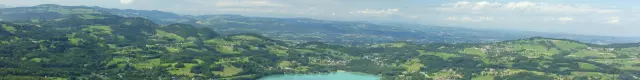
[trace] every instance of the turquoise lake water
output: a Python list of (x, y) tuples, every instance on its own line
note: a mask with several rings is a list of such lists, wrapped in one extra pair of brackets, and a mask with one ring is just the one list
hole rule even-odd
[(336, 73), (324, 74), (306, 74), (290, 75), (292, 74), (286, 75), (280, 75), (268, 76), (257, 80), (380, 80), (381, 77), (374, 75), (359, 74), (350, 72), (334, 72)]

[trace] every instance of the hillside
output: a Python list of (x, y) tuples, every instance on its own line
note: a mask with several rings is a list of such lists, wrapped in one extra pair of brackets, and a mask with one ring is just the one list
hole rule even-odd
[(547, 33), (520, 31), (496, 30), (486, 30), (448, 27), (398, 24), (376, 24), (364, 22), (331, 21), (300, 18), (276, 18), (250, 17), (235, 15), (201, 15), (197, 16), (187, 15), (180, 15), (172, 13), (152, 10), (113, 9), (97, 7), (75, 6), (63, 6), (51, 4), (45, 4), (32, 7), (24, 7), (1, 9), (0, 19), (7, 21), (38, 21), (42, 19), (57, 19), (57, 17), (62, 17), (72, 14), (102, 14), (117, 15), (125, 17), (141, 17), (163, 25), (175, 23), (180, 23), (193, 25), (197, 27), (204, 27), (211, 28), (223, 34), (252, 33), (257, 33), (274, 39), (300, 43), (312, 41), (318, 41), (336, 44), (353, 44), (358, 45), (374, 43), (401, 41), (406, 41), (418, 43), (443, 43), (490, 42), (494, 42), (539, 36), (546, 37), (564, 39), (571, 39), (585, 42), (602, 44), (611, 43), (621, 43), (638, 42), (639, 38), (616, 37), (602, 36), (575, 35), (571, 34)]
[[(291, 45), (253, 34), (242, 34), (221, 36), (209, 29), (203, 29), (183, 24), (158, 25), (148, 20), (140, 18), (127, 18), (109, 15), (90, 15), (98, 18), (86, 18), (87, 15), (78, 15), (59, 20), (21, 23), (2, 22), (1, 39), (2, 67), (0, 71), (4, 79), (39, 79), (43, 78), (54, 79), (58, 78), (73, 79), (151, 79), (164, 78), (168, 79), (174, 76), (207, 78), (254, 78), (268, 74), (284, 73), (275, 69), (265, 69), (274, 67), (271, 61), (282, 61), (288, 59), (298, 59), (292, 53), (301, 53), (308, 50), (295, 48)], [(333, 58), (327, 55), (336, 55), (340, 53), (321, 53), (317, 52), (305, 52), (309, 55), (325, 55), (323, 58)]]
[(193, 79), (252, 80), (269, 75), (297, 73), (323, 73), (341, 70), (345, 71), (379, 75), (385, 80), (432, 80), (454, 79), (509, 80), (538, 79), (542, 80), (561, 79), (581, 80), (590, 79), (613, 80), (638, 80), (640, 73), (640, 45), (634, 44), (627, 44), (623, 46), (589, 44), (571, 40), (536, 37), (516, 40), (490, 43), (466, 43), (456, 44), (438, 43), (420, 44), (408, 42), (396, 42), (371, 44), (366, 46), (352, 47), (326, 44), (322, 42), (308, 42), (299, 44), (267, 38), (261, 34), (246, 33), (222, 35), (210, 29), (195, 27), (188, 24), (157, 24), (153, 21), (144, 18), (130, 17), (124, 17), (96, 12), (87, 12), (69, 11), (74, 13), (59, 16), (54, 16), (49, 19), (41, 19), (21, 21), (0, 22), (0, 75), (3, 80), (71, 79), (109, 80), (116, 79), (136, 80), (151, 79)]

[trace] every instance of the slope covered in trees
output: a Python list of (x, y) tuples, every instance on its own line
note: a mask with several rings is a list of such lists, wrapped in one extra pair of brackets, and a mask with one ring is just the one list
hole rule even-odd
[(448, 79), (497, 80), (517, 80), (530, 79), (549, 80), (553, 79), (562, 80), (586, 80), (590, 79), (613, 80), (637, 80), (640, 74), (640, 45), (630, 44), (595, 45), (571, 40), (536, 37), (516, 40), (490, 43), (467, 43), (457, 44), (435, 43), (422, 44), (407, 42), (376, 43), (363, 46), (352, 47), (326, 44), (322, 42), (310, 42), (295, 44), (291, 42), (276, 40), (258, 34), (248, 33), (221, 35), (211, 29), (196, 27), (186, 24), (157, 24), (153, 21), (144, 18), (130, 17), (123, 17), (109, 14), (93, 13), (75, 13), (64, 14), (49, 18), (40, 18), (36, 20), (20, 20), (0, 23), (0, 79), (19, 80), (54, 79), (80, 79), (101, 80), (124, 79), (128, 80), (159, 79), (194, 79), (251, 80), (270, 75), (298, 73), (321, 73), (340, 71), (358, 72), (382, 76), (384, 80), (444, 80)]
[[(295, 45), (272, 40), (255, 34), (241, 34), (221, 36), (209, 29), (204, 29), (182, 24), (158, 25), (148, 20), (140, 18), (126, 18), (108, 15), (91, 15), (102, 18), (98, 19), (85, 19), (82, 14), (60, 20), (33, 22), (22, 22), (16, 23), (2, 22), (2, 47), (2, 71), (4, 78), (15, 79), (50, 78), (93, 79), (147, 79), (168, 78), (175, 76), (210, 78), (255, 78), (262, 75), (278, 73), (283, 73), (273, 63), (290, 59), (297, 59), (305, 57), (294, 57), (304, 53), (310, 56), (326, 55), (318, 59), (335, 58), (345, 53), (319, 53), (324, 51), (314, 51), (301, 48), (295, 48)], [(301, 65), (296, 71), (311, 71)], [(294, 62), (298, 64), (307, 62)]]

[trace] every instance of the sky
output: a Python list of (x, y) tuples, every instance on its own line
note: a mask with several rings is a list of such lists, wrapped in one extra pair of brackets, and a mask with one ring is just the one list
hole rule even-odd
[(565, 33), (594, 35), (613, 36), (640, 37), (640, 5), (636, 5), (640, 0), (0, 0), (0, 3), (8, 6), (31, 6), (41, 4), (55, 4), (75, 6), (77, 5), (92, 6), (111, 8), (166, 11), (186, 15), (229, 14), (234, 14), (250, 16), (290, 18), (309, 18), (325, 20), (354, 21), (397, 22), (441, 26), (492, 29), (519, 30), (546, 32)]

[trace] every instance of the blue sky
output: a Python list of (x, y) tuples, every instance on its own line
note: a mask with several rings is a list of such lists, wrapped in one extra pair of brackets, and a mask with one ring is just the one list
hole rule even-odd
[(0, 0), (0, 3), (10, 6), (31, 6), (41, 4), (53, 4), (97, 6), (111, 8), (154, 10), (168, 11), (180, 14), (198, 15), (207, 14), (236, 14), (250, 16), (275, 17), (296, 17), (329, 20), (352, 21), (385, 21), (402, 22), (444, 26), (478, 28), (504, 29), (567, 33), (595, 35), (616, 36), (640, 36), (640, 4), (640, 0)]

